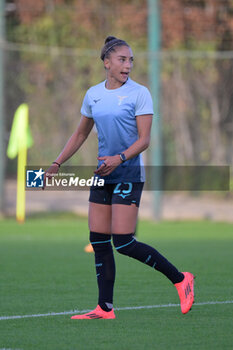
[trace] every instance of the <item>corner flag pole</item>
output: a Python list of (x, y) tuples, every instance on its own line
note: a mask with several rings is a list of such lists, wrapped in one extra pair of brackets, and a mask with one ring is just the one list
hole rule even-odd
[[(17, 169), (17, 191), (16, 212), (16, 217), (17, 221), (21, 223), (25, 221), (26, 198), (25, 187), (26, 180), (25, 175), (25, 169), (27, 162), (27, 152), (26, 137), (21, 139), (21, 146), (18, 152)], [(24, 123), (26, 124), (22, 127), (26, 129), (28, 124), (28, 107), (25, 113), (25, 118)]]
[(25, 169), (27, 162), (27, 148), (32, 147), (33, 141), (30, 131), (28, 121), (28, 104), (21, 104), (16, 111), (14, 117), (10, 137), (7, 150), (7, 154), (9, 158), (14, 159), (18, 154), (17, 171), (17, 190), (16, 213), (16, 218), (18, 222), (24, 222), (25, 218), (25, 186), (26, 182), (25, 173)]
[(161, 218), (161, 210), (162, 206), (161, 202), (162, 198), (160, 188), (161, 190), (161, 180), (162, 148), (160, 108), (160, 59), (159, 54), (161, 46), (160, 32), (161, 28), (160, 21), (160, 0), (148, 0), (148, 35), (149, 57), (149, 79), (152, 96), (154, 107), (155, 115), (152, 126), (151, 149), (151, 163), (156, 169), (153, 173), (153, 182), (152, 186), (157, 190), (154, 193), (154, 216), (157, 221)]

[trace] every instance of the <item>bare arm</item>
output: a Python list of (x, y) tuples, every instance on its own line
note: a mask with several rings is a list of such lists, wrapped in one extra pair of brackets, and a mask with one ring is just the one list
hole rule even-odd
[[(130, 146), (129, 148), (122, 152), (125, 154), (127, 160), (132, 158), (136, 156), (146, 149), (148, 148), (150, 141), (150, 136), (152, 121), (152, 116), (154, 115), (149, 115), (137, 116), (136, 119), (139, 137), (137, 141)], [(98, 160), (103, 160), (106, 165), (102, 164), (95, 173), (100, 175), (103, 176), (109, 175), (114, 169), (122, 163), (122, 162), (119, 155), (114, 156), (99, 157)]]
[[(82, 116), (79, 124), (76, 130), (72, 135), (66, 144), (62, 151), (56, 159), (55, 162), (61, 164), (63, 163), (71, 157), (81, 146), (87, 138), (94, 124), (94, 123), (93, 119)], [(59, 168), (60, 167), (56, 164), (52, 164), (46, 172), (45, 176), (49, 178), (51, 178), (51, 174), (55, 174), (58, 172)]]
[(145, 115), (141, 116), (137, 116), (136, 119), (139, 137), (137, 141), (131, 145), (128, 149), (123, 152), (125, 154), (126, 158), (126, 159), (130, 159), (134, 157), (142, 152), (146, 149), (148, 148), (150, 141), (150, 136), (152, 121), (152, 115)]

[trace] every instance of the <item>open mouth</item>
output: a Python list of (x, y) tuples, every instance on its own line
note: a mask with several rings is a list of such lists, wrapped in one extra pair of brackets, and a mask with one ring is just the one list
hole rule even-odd
[(129, 73), (123, 72), (121, 72), (121, 75), (126, 78), (127, 76), (128, 78)]

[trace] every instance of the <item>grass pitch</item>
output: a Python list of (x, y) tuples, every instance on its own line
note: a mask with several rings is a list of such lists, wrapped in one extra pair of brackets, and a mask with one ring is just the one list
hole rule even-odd
[[(42, 316), (51, 312), (57, 313), (76, 309), (81, 310), (94, 309), (97, 303), (97, 288), (93, 254), (86, 254), (83, 249), (88, 242), (87, 220), (70, 214), (28, 218), (25, 224), (19, 225), (13, 220), (0, 220), (0, 316), (38, 315), (34, 317), (11, 319), (0, 319), (0, 349), (40, 350), (94, 350), (191, 349), (231, 349), (233, 344), (232, 325), (233, 303), (199, 305), (203, 302), (232, 301), (233, 279), (232, 267), (233, 225), (225, 223), (201, 222), (169, 222), (155, 223), (141, 220), (138, 227), (138, 239), (154, 246), (182, 271), (190, 271), (197, 276), (195, 283), (196, 304), (188, 315), (182, 315), (178, 306), (143, 309), (122, 310), (116, 311), (116, 320), (70, 320), (71, 314), (50, 316)], [(115, 253), (117, 272), (115, 287), (114, 306), (121, 308), (152, 305), (179, 304), (179, 299), (176, 290), (164, 276), (149, 267), (122, 255)]]

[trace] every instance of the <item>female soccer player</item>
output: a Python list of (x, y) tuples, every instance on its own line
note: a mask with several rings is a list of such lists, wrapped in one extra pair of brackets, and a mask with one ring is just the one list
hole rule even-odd
[(81, 146), (87, 138), (94, 124), (96, 125), (98, 136), (98, 165), (95, 175), (106, 180), (103, 187), (92, 187), (90, 191), (89, 206), (89, 219), (90, 239), (95, 255), (95, 263), (99, 295), (96, 309), (88, 313), (71, 317), (73, 319), (114, 319), (113, 300), (113, 292), (115, 277), (115, 265), (111, 239), (118, 253), (134, 258), (156, 270), (161, 272), (176, 286), (180, 299), (182, 313), (188, 313), (194, 301), (194, 276), (188, 272), (180, 272), (156, 250), (148, 245), (137, 241), (134, 236), (138, 213), (140, 199), (145, 179), (141, 153), (149, 146), (153, 109), (151, 96), (147, 88), (133, 81), (129, 77), (133, 64), (133, 54), (131, 48), (125, 41), (112, 37), (107, 37), (101, 55), (106, 73), (106, 80), (88, 90), (85, 96), (81, 110), (82, 117), (79, 126), (67, 143), (63, 150), (49, 169), (48, 173), (56, 173), (61, 164), (71, 157)]

